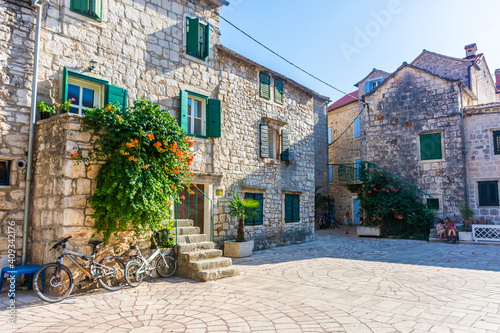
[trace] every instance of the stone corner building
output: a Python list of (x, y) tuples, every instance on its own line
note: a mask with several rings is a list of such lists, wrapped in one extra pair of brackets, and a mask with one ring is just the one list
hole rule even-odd
[(353, 121), (353, 126), (336, 142), (329, 146), (330, 191), (334, 198), (340, 217), (347, 211), (356, 213), (356, 195), (343, 188), (347, 182), (335, 177), (341, 164), (355, 164), (361, 160), (370, 162), (415, 186), (432, 197), (423, 198), (439, 219), (448, 216), (455, 220), (461, 220), (457, 205), (466, 202), (474, 211), (476, 219), (484, 219), (500, 225), (499, 183), (500, 177), (500, 118), (496, 113), (500, 106), (500, 70), (496, 70), (496, 85), (492, 77), (483, 54), (476, 54), (476, 43), (465, 47), (466, 57), (462, 59), (447, 56), (424, 50), (411, 64), (403, 63), (393, 74), (375, 69), (355, 86), (359, 89), (355, 93), (363, 103), (343, 98), (329, 107), (329, 129), (334, 139)]
[[(69, 113), (37, 121), (35, 128), (34, 161), (27, 235), (28, 262), (46, 263), (48, 247), (65, 236), (73, 235), (72, 243), (85, 251), (93, 230), (92, 210), (88, 205), (99, 167), (94, 165), (90, 172), (69, 158), (70, 153), (90, 151), (95, 138), (81, 128), (85, 109), (117, 101), (123, 108), (142, 95), (167, 109), (188, 133), (197, 137), (195, 171), (197, 184), (203, 193), (196, 206), (185, 204), (182, 208), (191, 209), (190, 215), (176, 217), (193, 219), (207, 237), (219, 245), (236, 237), (236, 221), (230, 218), (226, 200), (235, 192), (260, 201), (262, 208), (259, 216), (247, 222), (247, 238), (255, 240), (255, 250), (312, 240), (314, 236), (314, 188), (326, 181), (327, 173), (321, 166), (326, 164), (326, 130), (327, 98), (282, 75), (220, 45), (218, 8), (229, 3), (222, 0), (129, 1), (125, 0), (67, 0), (54, 2), (42, 9), (39, 50), (37, 102), (53, 103), (75, 98)], [(16, 223), (16, 246), (18, 258), (22, 247), (23, 227), (30, 118), (37, 9), (28, 2), (5, 0), (0, 5), (0, 41), (3, 47), (0, 59), (3, 86), (0, 91), (0, 174), (0, 220), (4, 229), (8, 220)], [(0, 238), (0, 254), (8, 253), (5, 232)], [(125, 249), (131, 235), (123, 233), (125, 240), (117, 241)]]

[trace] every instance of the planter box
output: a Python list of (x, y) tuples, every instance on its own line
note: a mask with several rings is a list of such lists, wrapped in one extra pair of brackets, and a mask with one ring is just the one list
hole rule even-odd
[(380, 237), (381, 233), (381, 231), (379, 227), (369, 227), (357, 226), (357, 232), (358, 236), (365, 236)]
[(472, 232), (468, 232), (460, 231), (459, 234), (459, 240), (462, 241), (473, 241), (472, 234)]
[(239, 242), (229, 241), (225, 241), (224, 244), (224, 256), (226, 257), (235, 258), (239, 258), (251, 256), (252, 254), (253, 249), (254, 245), (254, 241)]

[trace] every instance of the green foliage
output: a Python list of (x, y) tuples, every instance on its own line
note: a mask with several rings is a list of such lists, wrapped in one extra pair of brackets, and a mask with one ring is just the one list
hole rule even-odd
[(257, 216), (256, 208), (260, 207), (259, 206), (259, 202), (253, 199), (240, 199), (237, 193), (235, 192), (231, 200), (226, 200), (229, 204), (230, 211), (229, 214), (233, 217), (238, 218), (238, 232), (236, 242), (242, 242), (246, 241), (244, 237), (244, 219), (249, 217), (253, 218)]
[(60, 109), (58, 110), (62, 113), (63, 112), (69, 112), (71, 108), (71, 103), (75, 101), (75, 99), (74, 98), (70, 98), (72, 99), (68, 99), (65, 103), (59, 103), (55, 102), (54, 105)]
[(365, 218), (363, 222), (363, 226), (380, 226), (383, 236), (392, 236), (400, 238), (428, 239), (429, 231), (433, 224), (433, 213), (427, 209), (423, 203), (419, 202), (413, 193), (403, 187), (386, 175), (382, 173), (372, 173), (369, 178), (362, 168), (361, 177), (364, 181), (362, 185), (348, 186), (348, 189), (357, 191), (361, 206), (364, 210)]
[(52, 114), (55, 114), (55, 108), (51, 105), (47, 104), (42, 101), (37, 104), (37, 109), (39, 113), (43, 113), (44, 112)]
[(469, 219), (474, 216), (474, 212), (471, 208), (470, 209), (466, 203), (459, 203), (457, 206), (461, 215), (463, 219)]
[(162, 110), (151, 102), (142, 98), (134, 102), (133, 106), (124, 110), (114, 105), (88, 110), (84, 119), (85, 129), (104, 134), (95, 142), (95, 148), (88, 158), (83, 159), (86, 163), (105, 160), (96, 179), (96, 189), (89, 203), (94, 210), (96, 232), (102, 232), (105, 240), (119, 232), (132, 227), (139, 236), (146, 231), (156, 231), (164, 228), (163, 223), (171, 219), (171, 204), (184, 199), (178, 192), (183, 189), (191, 187), (192, 181), (190, 166), (194, 158), (190, 148), (194, 143), (170, 116), (168, 111)]

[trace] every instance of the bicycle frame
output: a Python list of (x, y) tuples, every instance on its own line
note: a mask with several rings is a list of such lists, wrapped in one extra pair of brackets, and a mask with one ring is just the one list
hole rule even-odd
[[(108, 271), (108, 268), (102, 265), (95, 261), (95, 253), (90, 256), (75, 252), (66, 250), (66, 244), (63, 244), (63, 250), (56, 262), (62, 265), (65, 256), (67, 257), (79, 268), (90, 278), (95, 277), (94, 266), (99, 266), (100, 268), (105, 270), (104, 275), (112, 274)], [(90, 266), (88, 271), (84, 268), (82, 266), (73, 256), (75, 256), (85, 261), (90, 261)], [(60, 274), (60, 265), (58, 269), (58, 274)]]
[[(143, 256), (139, 248), (136, 249), (138, 250), (142, 263), (140, 267), (137, 271), (136, 274), (140, 274), (145, 273), (150, 274), (146, 272), (146, 268), (147, 269), (151, 271), (156, 267), (152, 267), (151, 262), (160, 254), (162, 254), (161, 248), (157, 248), (155, 252), (151, 254), (149, 258), (147, 259)], [(163, 260), (165, 260), (165, 256), (163, 255), (162, 256)], [(165, 264), (167, 264), (166, 261)]]

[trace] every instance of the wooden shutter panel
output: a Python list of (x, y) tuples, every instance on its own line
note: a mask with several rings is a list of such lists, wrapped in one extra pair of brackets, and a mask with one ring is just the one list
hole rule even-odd
[(354, 129), (354, 138), (359, 138), (361, 136), (360, 123), (360, 118), (358, 117), (354, 119), (354, 125), (353, 123)]
[(71, 0), (70, 8), (71, 10), (85, 13), (88, 12), (89, 8), (89, 0)]
[(269, 133), (268, 126), (265, 124), (261, 124), (260, 127), (260, 156), (263, 158), (268, 158), (269, 156), (268, 137)]
[(93, 11), (97, 20), (100, 21), (102, 20), (102, 0), (94, 0), (94, 7)]
[(293, 216), (293, 209), (292, 211), (293, 202), (292, 195), (288, 194), (285, 194), (285, 222), (292, 222)]
[(199, 19), (197, 18), (191, 18), (187, 17), (186, 20), (187, 33), (186, 34), (187, 38), (186, 45), (186, 53), (190, 54), (191, 55), (197, 55), (199, 50)]
[(180, 104), (179, 107), (179, 126), (186, 132), (188, 132), (188, 94), (186, 91), (180, 90), (180, 95), (179, 100)]
[[(245, 225), (255, 225), (255, 218), (251, 218), (249, 217), (245, 219)], [(254, 193), (245, 193), (245, 199), (255, 199), (254, 197)]]
[(300, 196), (298, 195), (294, 195), (292, 196), (293, 216), (293, 222), (299, 222), (300, 220)]
[(122, 110), (126, 110), (125, 109), (127, 105), (127, 90), (122, 88), (110, 85), (108, 85), (107, 88), (107, 93), (106, 104), (112, 103), (110, 104), (118, 103), (118, 104)]
[(478, 183), (479, 191), (479, 206), (486, 206), (488, 203), (488, 183), (480, 182)]
[(62, 98), (61, 102), (64, 103), (68, 100), (68, 72), (66, 68), (64, 66), (63, 70), (62, 79)]
[(260, 73), (260, 96), (267, 99), (270, 99), (270, 85), (271, 77), (268, 75), (264, 73)]
[(204, 55), (203, 59), (205, 59), (209, 56), (210, 42), (210, 38), (209, 34), (210, 30), (210, 26), (208, 23), (205, 28), (205, 32), (204, 41), (205, 41), (204, 48)]
[(254, 199), (259, 202), (259, 207), (256, 209), (258, 214), (254, 220), (254, 224), (257, 225), (263, 225), (263, 193), (255, 193), (254, 195)]
[(420, 144), (421, 160), (425, 160), (440, 159), (442, 158), (441, 139), (441, 133), (435, 133), (429, 134), (420, 135)]
[(289, 139), (289, 135), (288, 130), (284, 129), (283, 129), (281, 134), (282, 144), (282, 149), (281, 160), (284, 161), (290, 161), (290, 155), (289, 150), (290, 146)]
[(368, 93), (371, 89), (371, 81), (367, 81), (369, 82), (365, 82), (365, 94)]
[(282, 81), (278, 80), (275, 79), (275, 93), (274, 98), (276, 103), (283, 104), (283, 88), (284, 86)]
[(495, 131), (493, 132), (494, 150), (494, 154), (500, 154), (500, 131)]
[(208, 109), (207, 114), (207, 137), (221, 137), (221, 101), (213, 99), (208, 99), (207, 108)]

